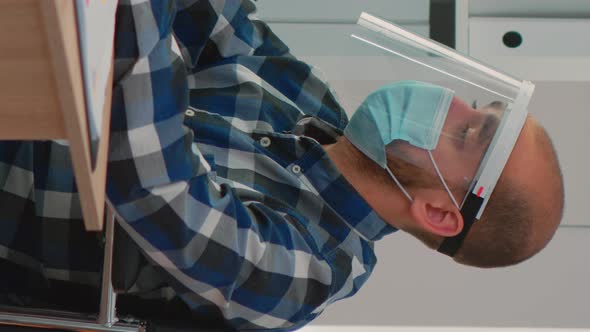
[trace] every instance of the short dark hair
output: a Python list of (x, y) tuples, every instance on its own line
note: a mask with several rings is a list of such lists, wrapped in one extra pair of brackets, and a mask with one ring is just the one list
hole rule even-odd
[[(457, 262), (472, 266), (485, 267), (496, 267), (517, 264), (533, 256), (543, 248), (551, 239), (563, 215), (564, 205), (564, 193), (563, 178), (554, 146), (544, 127), (538, 126), (535, 132), (535, 143), (543, 158), (548, 173), (553, 175), (544, 179), (551, 191), (553, 198), (548, 206), (544, 206), (545, 212), (530, 205), (530, 201), (524, 198), (531, 195), (530, 191), (519, 184), (501, 177), (498, 182), (481, 219), (477, 221), (454, 258)], [(548, 229), (544, 231), (538, 231), (545, 223)], [(549, 220), (539, 220), (539, 218), (557, 219), (556, 223)]]
[(455, 261), (467, 265), (486, 268), (512, 265), (523, 261), (531, 256), (530, 244), (531, 238), (530, 234), (534, 227), (533, 223), (534, 219), (529, 202), (525, 199), (524, 190), (514, 183), (509, 183), (502, 177), (497, 184), (481, 219), (477, 221), (468, 234), (461, 247), (454, 257)]

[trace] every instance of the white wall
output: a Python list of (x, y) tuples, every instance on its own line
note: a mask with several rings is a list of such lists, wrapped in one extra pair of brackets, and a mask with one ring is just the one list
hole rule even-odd
[(503, 269), (485, 270), (464, 267), (451, 262), (445, 257), (427, 249), (411, 237), (401, 233), (385, 238), (377, 244), (378, 264), (373, 275), (356, 296), (334, 304), (314, 323), (333, 325), (382, 325), (528, 327), (579, 327), (590, 328), (590, 270), (588, 266), (590, 259), (590, 229), (570, 228), (561, 228), (547, 248), (532, 259), (517, 266)]

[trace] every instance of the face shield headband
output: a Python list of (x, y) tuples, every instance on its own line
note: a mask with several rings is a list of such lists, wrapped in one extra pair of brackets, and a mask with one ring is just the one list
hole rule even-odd
[[(481, 218), (490, 197), (514, 147), (527, 118), (527, 107), (534, 90), (534, 85), (527, 81), (522, 81), (492, 69), (445, 46), (407, 31), (395, 25), (363, 12), (357, 24), (370, 33), (363, 35), (352, 35), (352, 37), (381, 51), (433, 70), (440, 76), (449, 77), (466, 85), (503, 97), (507, 105), (498, 127), (468, 187), (466, 196), (459, 203), (453, 195), (441, 171), (431, 152), (435, 148), (438, 137), (423, 135), (418, 138), (418, 145), (428, 152), (428, 156), (437, 176), (455, 205), (460, 209), (464, 222), (463, 230), (454, 237), (445, 238), (438, 251), (453, 257), (461, 246), (474, 222)], [(367, 143), (367, 132), (383, 130), (380, 126), (383, 121), (377, 120), (364, 128), (355, 122), (356, 112), (345, 131), (345, 136), (368, 157), (384, 168), (406, 197), (411, 201), (411, 197), (384, 161), (385, 147), (392, 140), (386, 141), (386, 135), (381, 134), (379, 138), (371, 137)], [(414, 56), (414, 53), (401, 51), (391, 45), (396, 43), (403, 44), (407, 47), (427, 53), (436, 55), (438, 60), (442, 58), (453, 64), (446, 67), (439, 62), (433, 65), (424, 62), (426, 57)], [(408, 135), (400, 139), (411, 142), (412, 138), (416, 143), (416, 136)], [(470, 71), (477, 74), (470, 76), (464, 73)], [(371, 33), (380, 37), (371, 40)], [(485, 84), (493, 81), (496, 86)], [(501, 84), (504, 89), (495, 89)], [(515, 92), (510, 94), (504, 91)]]

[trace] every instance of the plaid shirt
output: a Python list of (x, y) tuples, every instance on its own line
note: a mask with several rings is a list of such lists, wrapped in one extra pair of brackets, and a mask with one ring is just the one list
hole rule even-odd
[[(267, 26), (254, 18), (252, 2), (235, 0), (138, 1), (122, 0), (118, 8), (115, 49), (116, 56), (107, 187), (107, 197), (116, 210), (118, 223), (127, 232), (151, 264), (147, 267), (164, 280), (169, 294), (179, 297), (196, 312), (215, 308), (237, 329), (294, 329), (313, 319), (331, 302), (353, 295), (369, 276), (376, 262), (372, 242), (395, 230), (383, 222), (335, 168), (319, 142), (331, 142), (347, 124), (346, 116), (327, 86), (309, 65), (297, 60)], [(0, 142), (0, 257), (16, 266), (38, 271), (49, 286), (53, 280), (98, 286), (102, 259), (102, 246), (97, 234), (85, 233), (67, 146), (51, 142)], [(14, 276), (0, 287), (6, 289), (23, 284)], [(146, 293), (145, 281), (131, 291)], [(9, 279), (15, 274), (0, 270), (0, 274)]]

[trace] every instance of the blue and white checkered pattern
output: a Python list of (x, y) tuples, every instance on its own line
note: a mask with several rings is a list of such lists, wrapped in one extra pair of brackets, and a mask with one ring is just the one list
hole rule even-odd
[[(210, 0), (162, 1), (121, 0), (117, 13), (115, 74), (107, 196), (116, 210), (118, 221), (152, 264), (162, 271), (168, 288), (197, 312), (215, 306), (231, 325), (239, 329), (294, 329), (314, 319), (329, 303), (354, 294), (367, 279), (376, 263), (372, 242), (395, 230), (383, 222), (338, 172), (317, 140), (301, 134), (301, 119), (315, 117), (339, 133), (347, 123), (346, 116), (324, 81), (317, 77), (311, 67), (290, 55), (287, 47), (262, 23), (253, 16), (254, 5), (247, 0)], [(0, 258), (40, 272), (49, 280), (98, 285), (102, 254), (100, 240), (95, 234), (85, 233), (67, 147), (55, 142), (1, 142), (0, 147)]]

